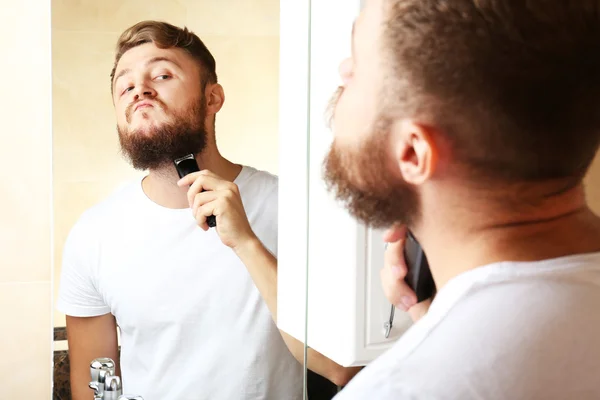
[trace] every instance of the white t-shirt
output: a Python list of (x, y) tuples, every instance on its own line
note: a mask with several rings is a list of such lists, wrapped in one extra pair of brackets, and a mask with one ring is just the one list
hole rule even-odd
[(459, 275), (440, 290), (428, 313), (404, 334), (391, 349), (360, 372), (334, 400), (362, 399), (395, 400), (419, 399), (428, 400), (538, 400), (577, 400), (600, 399), (600, 252), (537, 262), (506, 262), (489, 265)]
[[(124, 393), (137, 394), (148, 400), (164, 400), (301, 399), (303, 369), (287, 348), (260, 294), (243, 264), (231, 249), (222, 244), (215, 229), (205, 232), (198, 227), (189, 209), (168, 209), (153, 203), (143, 192), (141, 182), (137, 181), (118, 190), (107, 199), (84, 213), (72, 229), (65, 244), (58, 309), (67, 315), (82, 317), (113, 313), (120, 329), (121, 345), (121, 367)], [(262, 242), (273, 254), (277, 254), (277, 202), (278, 180), (276, 176), (245, 166), (236, 180), (251, 227)]]

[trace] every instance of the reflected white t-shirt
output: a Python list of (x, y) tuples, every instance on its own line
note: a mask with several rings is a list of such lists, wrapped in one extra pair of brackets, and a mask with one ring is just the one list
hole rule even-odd
[[(261, 296), (244, 265), (231, 249), (222, 244), (215, 228), (206, 232), (199, 228), (189, 209), (170, 209), (159, 206), (146, 197), (139, 180), (118, 190), (107, 199), (84, 213), (70, 232), (64, 250), (58, 309), (70, 316), (83, 317), (113, 313), (120, 329), (121, 345), (121, 367), (124, 393), (141, 395), (145, 400), (210, 400), (301, 399), (303, 369), (287, 348)], [(251, 227), (262, 242), (273, 254), (277, 254), (277, 206), (278, 180), (276, 176), (245, 166), (236, 180)]]
[(428, 313), (407, 331), (392, 348), (360, 372), (334, 400), (370, 399), (392, 400), (473, 400), (577, 400), (600, 399), (600, 252), (535, 262), (506, 262), (485, 266), (459, 275), (440, 290)]

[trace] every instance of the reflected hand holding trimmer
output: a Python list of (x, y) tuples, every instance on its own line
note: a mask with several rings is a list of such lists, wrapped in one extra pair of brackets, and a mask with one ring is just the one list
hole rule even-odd
[(409, 230), (407, 232), (404, 248), (404, 256), (407, 269), (407, 273), (405, 280), (409, 287), (415, 292), (417, 299), (417, 304), (434, 296), (436, 288), (425, 253), (420, 245)]
[[(404, 247), (404, 257), (407, 270), (405, 281), (410, 288), (415, 292), (418, 303), (431, 298), (436, 294), (436, 288), (426, 256), (421, 246), (409, 230), (407, 232)], [(388, 338), (392, 330), (395, 310), (395, 306), (392, 304), (389, 318), (384, 324), (384, 337)]]
[[(200, 171), (199, 167), (193, 154), (190, 154), (183, 157), (174, 160), (174, 164), (180, 178), (182, 178), (191, 173)], [(216, 216), (212, 215), (207, 218), (207, 225), (210, 227), (216, 227)]]

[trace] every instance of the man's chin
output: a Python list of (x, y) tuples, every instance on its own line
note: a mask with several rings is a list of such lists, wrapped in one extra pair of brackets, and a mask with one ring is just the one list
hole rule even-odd
[(146, 121), (141, 123), (134, 123), (127, 126), (127, 131), (129, 135), (142, 136), (152, 136), (160, 130), (162, 124), (156, 122), (150, 121)]

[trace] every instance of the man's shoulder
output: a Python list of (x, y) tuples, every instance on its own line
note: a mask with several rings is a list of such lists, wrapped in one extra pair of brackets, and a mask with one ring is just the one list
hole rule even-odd
[(354, 400), (370, 398), (375, 398), (379, 400), (394, 400), (398, 399), (407, 400), (436, 400), (440, 398), (428, 392), (426, 388), (416, 388), (406, 382), (406, 376), (400, 377), (396, 376), (393, 369), (385, 368), (389, 366), (377, 364), (374, 366), (368, 366), (364, 369), (355, 377), (350, 382), (335, 398), (335, 400)]
[(94, 204), (83, 211), (77, 219), (73, 227), (76, 232), (83, 232), (92, 228), (96, 230), (103, 225), (107, 224), (111, 224), (117, 219), (121, 219), (122, 214), (127, 212), (126, 209), (134, 204), (133, 199), (135, 192), (136, 185), (139, 185), (139, 181), (131, 181), (119, 184), (107, 195)]
[(261, 185), (272, 188), (277, 188), (278, 184), (278, 176), (275, 174), (268, 171), (259, 169), (255, 167), (249, 166), (244, 166), (243, 169), (246, 176), (247, 181), (254, 185)]
[(240, 190), (244, 196), (258, 197), (266, 201), (270, 200), (275, 201), (277, 200), (278, 186), (278, 176), (270, 172), (249, 166), (244, 166), (239, 184)]

